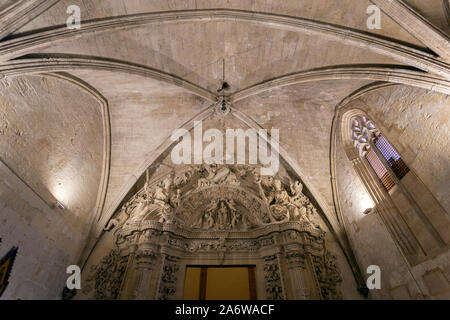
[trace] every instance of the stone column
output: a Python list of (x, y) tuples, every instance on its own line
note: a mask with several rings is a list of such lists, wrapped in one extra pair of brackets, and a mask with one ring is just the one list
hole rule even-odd
[(306, 253), (305, 256), (305, 275), (306, 273), (305, 281), (307, 285), (309, 299), (312, 300), (321, 300), (322, 298), (321, 290), (314, 265), (312, 256), (310, 253)]
[(281, 272), (278, 259), (277, 254), (272, 254), (274, 255), (263, 256), (264, 265), (263, 266), (265, 284), (266, 298), (268, 300), (284, 300), (286, 299), (284, 290), (281, 276)]
[(300, 252), (299, 248), (295, 247), (286, 248), (285, 257), (285, 261), (287, 262), (287, 266), (289, 278), (290, 286), (291, 284), (292, 297), (289, 299), (300, 300), (306, 300), (310, 299), (309, 289), (305, 279), (306, 268), (305, 267), (305, 256)]
[(136, 262), (135, 266), (136, 270), (136, 281), (134, 293), (134, 298), (137, 300), (151, 300), (151, 283), (155, 266), (156, 258), (156, 254), (152, 250), (146, 249), (137, 252), (136, 257)]
[(163, 252), (162, 257), (162, 261), (161, 265), (160, 276), (157, 294), (157, 300), (172, 300), (176, 298), (177, 288), (178, 275), (179, 271), (179, 258), (168, 254)]
[(123, 278), (120, 290), (119, 299), (122, 300), (129, 300), (134, 298), (132, 293), (134, 288), (135, 270), (135, 258), (137, 247), (136, 245), (130, 245), (127, 251), (128, 253), (128, 259), (125, 274)]

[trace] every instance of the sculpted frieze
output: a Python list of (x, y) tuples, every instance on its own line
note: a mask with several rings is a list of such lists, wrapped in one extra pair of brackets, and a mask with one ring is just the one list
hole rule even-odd
[(273, 256), (268, 256), (264, 258), (264, 275), (266, 286), (266, 298), (269, 300), (283, 300), (285, 299), (282, 285), (281, 281), (280, 268), (278, 262), (277, 255), (271, 255)]
[(172, 299), (176, 292), (176, 286), (179, 268), (178, 263), (179, 258), (170, 256), (166, 256), (164, 260), (163, 265), (158, 300), (167, 300)]
[(211, 240), (207, 241), (203, 240), (192, 240), (187, 247), (187, 251), (191, 252), (206, 252), (211, 251), (215, 252), (220, 251), (228, 251), (232, 252), (241, 251), (257, 251), (262, 245), (256, 240), (244, 240), (226, 241), (219, 239), (217, 240)]
[(192, 229), (215, 230), (246, 230), (260, 226), (264, 224), (254, 215), (248, 215), (250, 214), (243, 215), (239, 209), (237, 203), (232, 199), (227, 199), (223, 197), (227, 200), (213, 200), (204, 212), (191, 226)]
[(324, 255), (318, 256), (313, 256), (313, 262), (315, 271), (319, 284), (321, 292), (322, 298), (328, 300), (338, 300), (342, 299), (342, 295), (339, 288), (339, 284), (342, 282), (342, 278), (336, 263), (337, 263), (337, 259), (336, 255), (329, 252), (330, 251), (325, 251)]
[(289, 251), (285, 253), (285, 257), (289, 268), (294, 268), (303, 267), (305, 258), (304, 254), (301, 253), (296, 251)]
[(201, 188), (208, 187), (214, 185), (219, 185), (223, 184), (235, 186), (239, 186), (240, 182), (236, 174), (227, 166), (220, 166), (216, 164), (205, 164), (201, 172), (203, 173), (202, 178), (198, 179), (198, 183), (197, 188)]
[(127, 201), (105, 227), (105, 232), (113, 231), (116, 247), (96, 266), (91, 270), (85, 290), (90, 291), (95, 290), (96, 299), (117, 299), (129, 256), (123, 253), (135, 253), (136, 264), (132, 264), (142, 273), (155, 271), (159, 274), (155, 292), (156, 299), (172, 299), (178, 296), (176, 292), (180, 262), (184, 258), (192, 259), (202, 254), (209, 259), (217, 252), (219, 258), (238, 256), (248, 256), (261, 261), (267, 299), (286, 299), (280, 259), (287, 264), (290, 273), (304, 268), (306, 263), (313, 264), (311, 269), (318, 281), (323, 299), (340, 299), (339, 289), (340, 275), (335, 262), (335, 256), (327, 252), (325, 246), (325, 232), (320, 226), (320, 217), (316, 208), (304, 193), (302, 183), (279, 176), (260, 176), (256, 167), (241, 165), (197, 165), (185, 167), (181, 172), (172, 172), (153, 182), (147, 180), (143, 188)]
[(95, 299), (100, 300), (106, 300), (117, 299), (119, 295), (122, 282), (128, 260), (128, 256), (122, 256), (119, 250), (113, 249), (110, 253), (101, 260), (99, 264), (91, 267), (90, 274), (86, 280), (86, 283), (83, 288), (83, 293), (87, 294), (94, 290)]
[(303, 185), (298, 181), (288, 184), (286, 180), (280, 177), (259, 176), (255, 167), (242, 165), (206, 165), (188, 166), (181, 172), (169, 174), (159, 182), (151, 184), (147, 181), (142, 189), (123, 206), (115, 218), (110, 220), (105, 228), (106, 232), (116, 228), (114, 235), (118, 235), (121, 228), (131, 228), (138, 227), (143, 221), (150, 220), (157, 221), (164, 224), (172, 224), (188, 230), (193, 229), (212, 231), (222, 230), (239, 231), (244, 231), (262, 227), (274, 223), (296, 222), (310, 228), (320, 228), (317, 222), (318, 212), (307, 196), (303, 195)]

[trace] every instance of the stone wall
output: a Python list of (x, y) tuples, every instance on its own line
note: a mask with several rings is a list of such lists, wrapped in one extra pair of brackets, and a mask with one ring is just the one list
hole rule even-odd
[(75, 227), (80, 222), (68, 211), (63, 211), (50, 207), (43, 201), (12, 172), (0, 162), (0, 236), (2, 240), (0, 247), (0, 257), (2, 257), (14, 246), (18, 246), (18, 253), (9, 280), (8, 286), (0, 299), (61, 299), (61, 293), (67, 278), (66, 269), (69, 265), (76, 264), (79, 255), (83, 247), (86, 234)]
[[(381, 270), (381, 290), (370, 290), (370, 298), (378, 299), (448, 299), (450, 295), (450, 255), (448, 250), (442, 250), (418, 265), (410, 266), (389, 231), (380, 214), (376, 211), (368, 215), (364, 215), (363, 210), (375, 206), (344, 151), (340, 135), (338, 135), (336, 162), (336, 175), (339, 199), (345, 226), (358, 261), (364, 273), (369, 265), (378, 265)], [(351, 103), (348, 108), (358, 108), (368, 113), (382, 132), (398, 150), (406, 163), (422, 181), (444, 208), (449, 211), (449, 200), (448, 169), (448, 160), (442, 160), (442, 154), (450, 154), (448, 141), (449, 119), (448, 105), (449, 97), (428, 91), (400, 86), (393, 86), (369, 93)]]
[(408, 166), (426, 186), (447, 212), (450, 212), (450, 169), (449, 165), (450, 147), (450, 96), (422, 89), (404, 86), (392, 86), (387, 88), (377, 90), (367, 94), (352, 102), (349, 106), (359, 108), (367, 112), (377, 126), (398, 151)]

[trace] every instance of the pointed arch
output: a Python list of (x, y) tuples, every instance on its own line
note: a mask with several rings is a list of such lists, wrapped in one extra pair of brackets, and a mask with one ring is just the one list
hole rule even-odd
[(341, 41), (354, 46), (364, 47), (377, 53), (388, 56), (402, 63), (433, 73), (450, 78), (450, 68), (449, 64), (422, 50), (401, 44), (393, 40), (387, 40), (381, 37), (344, 27), (302, 18), (266, 13), (228, 9), (203, 9), (201, 10), (189, 10), (146, 13), (100, 19), (88, 21), (84, 21), (81, 29), (70, 30), (63, 26), (56, 26), (47, 30), (19, 37), (3, 42), (0, 46), (0, 59), (6, 61), (26, 54), (55, 42), (70, 39), (95, 32), (102, 32), (108, 30), (129, 28), (158, 23), (169, 23), (215, 21), (240, 21), (272, 27), (291, 30), (296, 32), (313, 33), (337, 41)]

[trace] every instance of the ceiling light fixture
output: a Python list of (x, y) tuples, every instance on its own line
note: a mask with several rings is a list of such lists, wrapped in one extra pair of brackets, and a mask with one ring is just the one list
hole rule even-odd
[(55, 207), (56, 207), (61, 210), (65, 210), (66, 208), (63, 204), (58, 201), (55, 203)]

